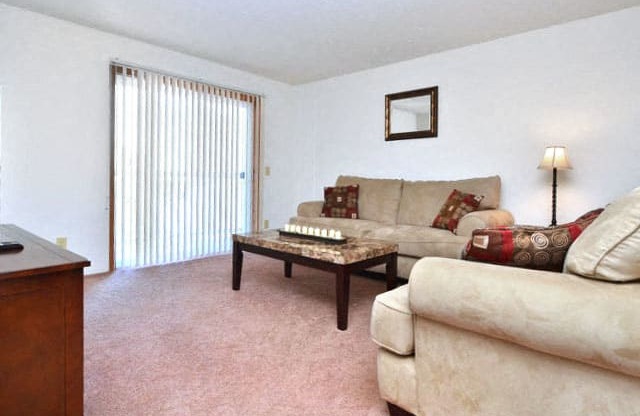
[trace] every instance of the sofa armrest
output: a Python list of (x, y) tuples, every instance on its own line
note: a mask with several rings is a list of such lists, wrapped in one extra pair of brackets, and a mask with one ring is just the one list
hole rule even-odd
[(524, 346), (539, 351), (639, 377), (640, 370), (640, 283), (616, 284), (585, 279), (571, 274), (541, 271), (442, 258), (423, 258), (414, 265), (409, 280), (409, 308), (421, 318), (439, 322)]
[(324, 201), (307, 201), (299, 204), (297, 208), (297, 215), (303, 217), (320, 217)]
[(512, 226), (514, 223), (514, 217), (509, 211), (497, 209), (490, 210), (484, 210), (471, 212), (461, 218), (458, 224), (456, 234), (460, 236), (471, 236), (473, 231), (473, 230), (481, 228), (492, 228), (506, 226)]

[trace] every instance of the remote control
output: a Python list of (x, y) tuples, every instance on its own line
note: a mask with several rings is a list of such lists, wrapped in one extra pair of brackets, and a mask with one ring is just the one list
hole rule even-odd
[(18, 242), (14, 241), (0, 241), (0, 252), (4, 252), (19, 251), (23, 249), (24, 248), (22, 244)]

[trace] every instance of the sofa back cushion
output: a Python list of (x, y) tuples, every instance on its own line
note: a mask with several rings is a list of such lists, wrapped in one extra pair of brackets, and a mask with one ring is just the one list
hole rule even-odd
[(565, 265), (566, 271), (586, 277), (615, 282), (622, 282), (640, 279), (640, 186), (630, 193), (607, 206), (597, 219), (587, 228), (573, 244), (567, 254)]
[(398, 179), (379, 179), (340, 175), (336, 182), (336, 186), (359, 185), (358, 208), (358, 218), (366, 220), (371, 220), (389, 224), (395, 224), (398, 209), (403, 181)]
[(430, 226), (439, 212), (442, 206), (454, 189), (483, 197), (478, 208), (479, 210), (499, 208), (500, 196), (500, 176), (495, 176), (451, 181), (404, 181), (397, 219), (397, 224)]

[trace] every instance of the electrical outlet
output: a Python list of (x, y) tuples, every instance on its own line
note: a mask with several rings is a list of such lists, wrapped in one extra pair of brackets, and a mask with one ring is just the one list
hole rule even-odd
[(65, 249), (67, 248), (67, 237), (57, 237), (55, 242), (56, 244), (57, 245), (62, 248)]
[(263, 222), (263, 227), (264, 229), (268, 229), (269, 227), (269, 220), (267, 219), (266, 218)]
[(265, 169), (265, 176), (270, 176), (271, 174), (271, 170), (270, 166), (266, 166)]

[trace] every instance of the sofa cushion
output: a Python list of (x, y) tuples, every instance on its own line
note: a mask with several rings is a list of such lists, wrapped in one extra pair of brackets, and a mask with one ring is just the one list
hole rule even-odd
[(640, 186), (623, 197), (608, 205), (602, 213), (580, 237), (572, 245), (567, 255), (565, 267), (567, 271), (586, 277), (615, 282), (622, 282), (640, 279)]
[(446, 229), (456, 233), (458, 223), (462, 217), (471, 212), (476, 211), (483, 197), (469, 193), (464, 193), (454, 189), (447, 199), (434, 219), (432, 223), (432, 227)]
[(325, 217), (342, 218), (358, 219), (358, 185), (349, 185), (347, 186), (325, 187), (324, 190), (324, 201), (321, 216)]
[(553, 227), (545, 227), (523, 226), (477, 229), (472, 232), (472, 237), (465, 248), (462, 258), (473, 261), (478, 261), (543, 270), (562, 271), (567, 252), (574, 241), (597, 217), (603, 210), (599, 209), (586, 213), (573, 222)]
[(372, 338), (375, 343), (399, 355), (410, 355), (414, 353), (413, 315), (409, 307), (408, 285), (403, 285), (393, 290), (385, 292), (376, 296), (372, 308), (370, 330)]
[(367, 235), (368, 238), (382, 239), (392, 241), (397, 243), (399, 247), (398, 251), (399, 255), (419, 258), (427, 256), (431, 256), (455, 258), (460, 258), (463, 249), (468, 241), (468, 237), (455, 235), (448, 230), (438, 229), (424, 226), (398, 225), (396, 226), (380, 226), (370, 231)]
[(350, 219), (342, 218), (312, 217), (305, 217), (297, 216), (290, 219), (291, 224), (311, 226), (320, 228), (340, 230), (344, 236), (357, 237), (362, 237), (381, 226), (379, 222), (359, 219), (354, 220)]
[(378, 221), (387, 224), (395, 224), (403, 181), (392, 179), (379, 179), (365, 178), (354, 176), (339, 176), (336, 182), (336, 186), (359, 185), (359, 196), (358, 200), (359, 218), (366, 220)]
[(477, 209), (499, 209), (500, 195), (500, 176), (495, 176), (488, 177), (449, 181), (405, 181), (402, 190), (402, 196), (399, 203), (397, 222), (399, 224), (430, 226), (443, 204), (454, 189), (467, 193), (484, 196)]

